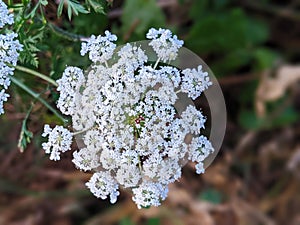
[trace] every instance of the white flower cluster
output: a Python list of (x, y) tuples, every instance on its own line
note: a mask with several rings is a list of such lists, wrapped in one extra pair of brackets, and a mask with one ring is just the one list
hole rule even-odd
[(1, 0), (0, 1), (0, 28), (2, 28), (7, 24), (12, 25), (14, 22), (13, 15), (9, 14), (9, 12), (7, 8), (7, 5)]
[(49, 125), (46, 124), (44, 127), (44, 131), (42, 135), (44, 137), (48, 136), (48, 141), (47, 143), (43, 143), (42, 146), (46, 153), (50, 153), (50, 159), (53, 160), (60, 160), (60, 152), (65, 152), (71, 149), (72, 140), (73, 136), (71, 132), (63, 127), (61, 126), (56, 126), (55, 128), (51, 129)]
[[(208, 75), (201, 68), (183, 71), (170, 66), (161, 66), (157, 69), (147, 63), (148, 57), (140, 47), (133, 44), (127, 44), (118, 50), (112, 42), (116, 40), (116, 36), (106, 32), (106, 36), (92, 37), (87, 43), (83, 43), (81, 54), (89, 54), (90, 58), (94, 63), (85, 73), (85, 77), (80, 69), (73, 67), (67, 67), (62, 77), (58, 82), (60, 94), (58, 105), (59, 109), (66, 115), (71, 115), (73, 128), (83, 141), (84, 147), (73, 153), (73, 163), (81, 170), (95, 172), (86, 185), (95, 196), (105, 199), (109, 196), (112, 203), (116, 202), (120, 187), (132, 189), (133, 200), (139, 208), (159, 205), (167, 196), (169, 184), (177, 180), (181, 177), (182, 166), (188, 159), (196, 163), (196, 173), (204, 173), (203, 161), (213, 150), (212, 144), (199, 132), (204, 128), (206, 118), (194, 106), (190, 104), (180, 115), (174, 105), (178, 99), (177, 93), (181, 92), (186, 93), (194, 98), (198, 97), (210, 84)], [(163, 62), (174, 59), (183, 42), (179, 40), (168, 30), (161, 29), (157, 30), (152, 28), (146, 36), (153, 40), (149, 43), (157, 53), (157, 59)], [(50, 159), (59, 160), (59, 153), (68, 150), (70, 145), (71, 135), (61, 127), (50, 130), (46, 125), (44, 135), (49, 135), (49, 142), (43, 145), (46, 152), (51, 153)]]
[(0, 115), (4, 113), (3, 103), (7, 101), (9, 94), (5, 93), (5, 89), (6, 91), (10, 85), (10, 76), (13, 76), (14, 69), (12, 66), (16, 66), (19, 55), (18, 52), (22, 50), (22, 45), (16, 39), (18, 35), (15, 33), (6, 29), (4, 30), (5, 25), (10, 25), (14, 22), (12, 13), (10, 15), (5, 3), (1, 0), (0, 1), (0, 29), (1, 33), (6, 30), (6, 34), (0, 34)]
[(74, 110), (76, 98), (75, 97), (78, 92), (79, 91), (81, 86), (84, 82), (85, 80), (83, 72), (80, 68), (74, 67), (67, 67), (65, 70), (61, 79), (57, 80), (58, 85), (59, 85), (57, 90), (61, 92), (57, 105), (57, 106), (60, 110), (60, 111), (66, 115), (72, 115), (74, 114)]
[(168, 61), (173, 60), (177, 57), (178, 49), (182, 47), (183, 43), (183, 41), (182, 40), (178, 40), (176, 35), (172, 35), (171, 31), (167, 29), (163, 29), (161, 28), (157, 30), (153, 28), (151, 28), (147, 34), (146, 36), (148, 39), (152, 39), (152, 41), (148, 45), (152, 46), (157, 55), (163, 62), (167, 62)]
[(114, 50), (117, 46), (112, 42), (117, 40), (117, 36), (116, 35), (112, 35), (109, 31), (105, 31), (105, 36), (101, 36), (95, 37), (93, 34), (90, 38), (87, 43), (83, 43), (82, 46), (81, 51), (81, 55), (85, 55), (88, 51), (89, 53), (89, 59), (93, 62), (98, 62), (103, 63), (110, 59), (113, 54)]

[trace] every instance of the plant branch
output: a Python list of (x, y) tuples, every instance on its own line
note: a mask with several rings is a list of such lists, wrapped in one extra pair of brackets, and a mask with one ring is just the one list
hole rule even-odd
[(15, 66), (16, 69), (23, 72), (33, 75), (42, 79), (54, 85), (54, 86), (58, 87), (58, 84), (54, 80), (47, 76), (38, 72), (25, 67), (19, 66), (17, 66), (19, 65)]
[(27, 86), (16, 78), (14, 77), (10, 77), (11, 81), (16, 85), (25, 91), (33, 97), (39, 101), (44, 105), (60, 119), (65, 123), (69, 120), (66, 119), (56, 110), (42, 98), (41, 99), (40, 94), (37, 93), (32, 90)]

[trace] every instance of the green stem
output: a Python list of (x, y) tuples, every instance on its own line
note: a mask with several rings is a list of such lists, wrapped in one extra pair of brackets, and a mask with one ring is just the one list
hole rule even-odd
[(74, 34), (65, 30), (64, 30), (57, 26), (49, 22), (47, 24), (51, 31), (55, 33), (57, 35), (65, 39), (75, 42), (81, 41), (86, 39), (86, 37), (80, 35)]
[(23, 72), (33, 75), (42, 79), (54, 85), (54, 86), (58, 87), (58, 84), (54, 80), (47, 76), (38, 72), (25, 67), (19, 66), (17, 66), (19, 65), (15, 66), (16, 69)]
[(160, 60), (160, 58), (158, 58), (153, 68), (156, 69), (157, 66)]
[(94, 128), (95, 127), (90, 127), (83, 130), (79, 131), (73, 133), (73, 136), (81, 134), (86, 132)]
[(56, 110), (43, 99), (41, 98), (39, 94), (33, 91), (27, 86), (16, 78), (14, 77), (10, 77), (11, 81), (25, 91), (33, 97), (39, 101), (43, 104), (51, 111), (60, 119), (65, 123), (69, 120), (66, 119)]

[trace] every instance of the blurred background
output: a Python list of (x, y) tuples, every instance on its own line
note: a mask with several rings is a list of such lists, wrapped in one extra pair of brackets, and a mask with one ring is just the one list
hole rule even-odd
[[(71, 162), (72, 152), (64, 154), (60, 162), (51, 162), (41, 148), (43, 123), (59, 124), (59, 120), (40, 103), (36, 101), (29, 116), (25, 121), (31, 98), (15, 86), (10, 87), (11, 98), (5, 105), (5, 114), (0, 117), (0, 225), (67, 225), (71, 224), (100, 225), (282, 225), (300, 225), (300, 85), (300, 2), (296, 0), (264, 0), (260, 1), (216, 0), (109, 0), (103, 2), (105, 14), (93, 13), (74, 16), (70, 22), (66, 10), (58, 19), (56, 14), (59, 1), (50, 1), (45, 10), (46, 19), (54, 28), (45, 30), (38, 46), (39, 70), (55, 79), (59, 78), (66, 65), (74, 65), (85, 68), (89, 65), (88, 59), (79, 55), (80, 43), (64, 37), (61, 30), (85, 36), (102, 34), (107, 28), (119, 37), (118, 44), (145, 39), (145, 34), (150, 27), (160, 27), (170, 29), (185, 41), (185, 46), (200, 56), (211, 68), (218, 80), (223, 91), (227, 108), (227, 127), (224, 141), (221, 149), (215, 160), (203, 175), (196, 175), (193, 165), (187, 164), (183, 169), (183, 175), (181, 179), (170, 186), (169, 196), (160, 207), (139, 210), (132, 202), (130, 192), (122, 190), (118, 202), (114, 205), (93, 196), (84, 185), (91, 175), (77, 170)], [(24, 81), (54, 106), (58, 96), (54, 88), (39, 80), (28, 77)], [(24, 125), (24, 120), (29, 131), (35, 135), (22, 154), (18, 145), (20, 134)], [(196, 105), (209, 113), (207, 104), (197, 100)], [(27, 76), (16, 71), (15, 77)]]

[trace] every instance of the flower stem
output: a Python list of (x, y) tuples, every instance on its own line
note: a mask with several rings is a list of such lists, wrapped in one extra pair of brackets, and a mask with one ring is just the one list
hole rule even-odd
[(153, 68), (153, 69), (157, 69), (156, 68), (160, 60), (160, 58), (158, 58)]
[(57, 87), (59, 85), (54, 80), (47, 76), (38, 72), (25, 67), (19, 66), (18, 65), (14, 67), (16, 68), (16, 69), (23, 72), (33, 75), (42, 79), (52, 84)]
[(39, 96), (41, 95), (37, 93), (32, 90), (27, 86), (16, 78), (14, 77), (10, 77), (11, 81), (25, 91), (33, 97), (39, 101), (44, 105), (51, 111), (60, 119), (65, 123), (69, 120), (66, 119), (56, 110), (49, 104), (43, 99)]
[(80, 131), (75, 132), (74, 131), (73, 136), (81, 134), (86, 132), (94, 128), (95, 127), (91, 127), (84, 129)]
[(88, 38), (81, 35), (78, 35), (67, 31), (62, 29), (61, 28), (57, 26), (52, 23), (48, 22), (47, 24), (48, 26), (51, 30), (53, 32), (57, 35), (65, 39), (75, 42), (87, 40)]

